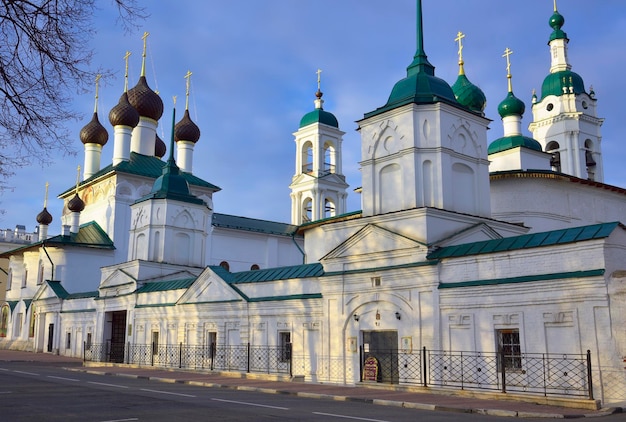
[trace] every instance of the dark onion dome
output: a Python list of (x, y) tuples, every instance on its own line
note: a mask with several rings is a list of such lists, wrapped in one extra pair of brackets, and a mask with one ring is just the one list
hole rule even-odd
[(585, 93), (584, 81), (581, 76), (574, 72), (569, 70), (563, 70), (547, 75), (542, 84), (542, 99), (550, 95), (560, 96), (566, 94), (578, 94)]
[(316, 108), (312, 111), (304, 115), (300, 121), (299, 128), (302, 128), (311, 124), (318, 123), (324, 124), (332, 127), (339, 128), (339, 123), (335, 116), (331, 113), (323, 110), (321, 97), (324, 96), (322, 92), (318, 90), (315, 95), (316, 95), (317, 99), (315, 100), (316, 104)]
[(567, 39), (567, 36), (565, 32), (561, 30), (562, 27), (565, 21), (564, 17), (557, 11), (555, 10), (553, 14), (549, 20), (549, 26), (554, 29), (550, 36), (550, 41), (557, 39)]
[(165, 155), (167, 151), (167, 147), (163, 140), (157, 134), (155, 140), (155, 156), (159, 158), (163, 158)]
[(188, 109), (186, 109), (183, 117), (175, 126), (175, 141), (186, 141), (190, 142), (195, 143), (199, 140), (200, 136), (200, 130), (196, 124), (190, 118)]
[(464, 73), (461, 73), (452, 87), (452, 90), (458, 102), (472, 111), (482, 115), (486, 106), (486, 97), (483, 91), (478, 87), (470, 82)]
[(76, 193), (74, 197), (68, 202), (68, 209), (73, 212), (80, 212), (84, 210), (85, 206), (85, 204), (83, 200), (79, 197), (77, 193)]
[(163, 113), (163, 103), (161, 99), (148, 85), (145, 76), (141, 76), (136, 86), (132, 88), (128, 91), (128, 99), (130, 104), (136, 109), (140, 116), (147, 117), (157, 121), (159, 120)]
[(108, 139), (108, 133), (104, 127), (100, 123), (98, 119), (97, 112), (94, 112), (91, 121), (81, 129), (79, 136), (82, 143), (85, 144), (90, 144), (88, 143), (97, 144), (103, 146), (107, 143)]
[(489, 145), (488, 150), (489, 155), (504, 151), (518, 147), (522, 147), (540, 152), (543, 151), (540, 143), (534, 139), (521, 135), (515, 135), (513, 136), (508, 136), (500, 138), (494, 141)]
[(518, 116), (522, 116), (525, 110), (525, 106), (524, 102), (515, 97), (513, 93), (509, 91), (506, 98), (499, 104), (498, 108), (498, 112), (502, 118), (514, 115)]
[(48, 225), (53, 221), (53, 217), (52, 216), (48, 211), (46, 207), (44, 207), (42, 211), (37, 215), (36, 220), (39, 224), (44, 225)]
[(125, 92), (121, 95), (119, 102), (109, 111), (109, 120), (112, 126), (127, 126), (132, 128), (136, 127), (139, 121), (139, 114), (135, 108), (129, 103), (128, 94), (129, 93)]

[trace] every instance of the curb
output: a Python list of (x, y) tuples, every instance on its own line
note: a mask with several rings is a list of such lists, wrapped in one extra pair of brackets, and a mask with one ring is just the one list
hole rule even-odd
[(384, 406), (390, 406), (432, 411), (442, 411), (458, 413), (469, 413), (493, 416), (507, 417), (528, 418), (569, 419), (588, 418), (596, 418), (625, 412), (622, 407), (604, 408), (593, 414), (569, 414), (516, 411), (500, 409), (466, 408), (420, 403), (381, 399), (375, 399), (306, 392), (295, 392), (275, 389), (246, 386), (235, 386), (199, 381), (187, 380), (178, 380), (170, 378), (145, 376), (102, 371), (88, 370), (81, 368), (64, 368), (68, 371), (82, 372), (94, 375), (114, 376), (155, 381), (166, 383), (178, 383), (194, 386), (237, 390), (270, 394), (277, 394), (290, 395), (305, 398), (358, 402)]

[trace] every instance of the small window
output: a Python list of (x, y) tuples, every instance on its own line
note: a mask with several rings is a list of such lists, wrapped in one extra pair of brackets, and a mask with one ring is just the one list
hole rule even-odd
[(380, 287), (381, 285), (381, 277), (371, 277), (372, 287)]
[(70, 349), (71, 347), (71, 334), (72, 333), (68, 332), (66, 334), (66, 342), (65, 347), (66, 349)]
[(41, 285), (43, 283), (44, 275), (44, 267), (43, 262), (40, 261), (39, 268), (38, 276), (37, 281), (37, 285)]
[(159, 332), (157, 331), (153, 331), (152, 334), (152, 352), (153, 356), (154, 356), (158, 355), (159, 341)]
[(7, 279), (7, 290), (11, 290), (12, 284), (12, 270), (10, 269), (8, 270)]
[[(498, 344), (498, 352), (500, 353), (501, 365), (507, 370), (520, 370), (522, 367), (521, 351), (519, 330), (515, 329), (509, 329), (505, 330), (497, 330)], [(501, 370), (502, 366), (500, 366)]]
[(255, 264), (253, 264), (250, 269), (253, 270), (258, 270), (260, 269), (259, 265)]
[(230, 269), (229, 263), (227, 261), (223, 261), (221, 262), (220, 262), (219, 266), (223, 268), (227, 271), (231, 270)]
[(280, 359), (282, 361), (289, 361), (291, 358), (291, 339), (290, 332), (279, 332)]
[(8, 321), (9, 311), (9, 307), (10, 306), (6, 305), (0, 309), (0, 337), (6, 337), (7, 333)]
[(92, 345), (92, 333), (88, 332), (87, 335), (85, 347), (88, 350), (90, 350)]
[(22, 288), (25, 288), (27, 285), (28, 274), (28, 270), (26, 269), (25, 268), (24, 275), (22, 281)]

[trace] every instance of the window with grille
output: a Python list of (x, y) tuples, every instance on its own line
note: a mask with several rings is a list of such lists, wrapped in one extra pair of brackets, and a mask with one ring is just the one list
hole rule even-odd
[(501, 364), (505, 370), (520, 370), (522, 367), (521, 351), (520, 342), (519, 330), (515, 329), (508, 329), (506, 330), (497, 330), (498, 344), (498, 350), (500, 354)]

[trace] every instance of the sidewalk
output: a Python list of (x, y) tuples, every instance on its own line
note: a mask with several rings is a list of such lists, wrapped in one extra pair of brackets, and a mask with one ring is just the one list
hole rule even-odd
[(139, 378), (171, 383), (186, 383), (191, 385), (261, 392), (271, 394), (286, 394), (304, 397), (363, 402), (378, 405), (399, 406), (427, 410), (472, 413), (500, 416), (520, 417), (571, 418), (596, 417), (622, 412), (622, 408), (608, 408), (596, 410), (588, 410), (557, 405), (540, 404), (545, 397), (539, 396), (523, 396), (537, 403), (516, 400), (523, 397), (517, 394), (487, 393), (464, 390), (439, 390), (375, 384), (371, 386), (345, 386), (339, 385), (295, 382), (261, 374), (243, 374), (178, 370), (170, 370), (159, 368), (93, 363), (83, 366), (80, 359), (40, 353), (0, 350), (0, 368), (3, 361), (25, 361), (53, 363), (72, 371), (79, 371), (106, 376), (122, 376)]

